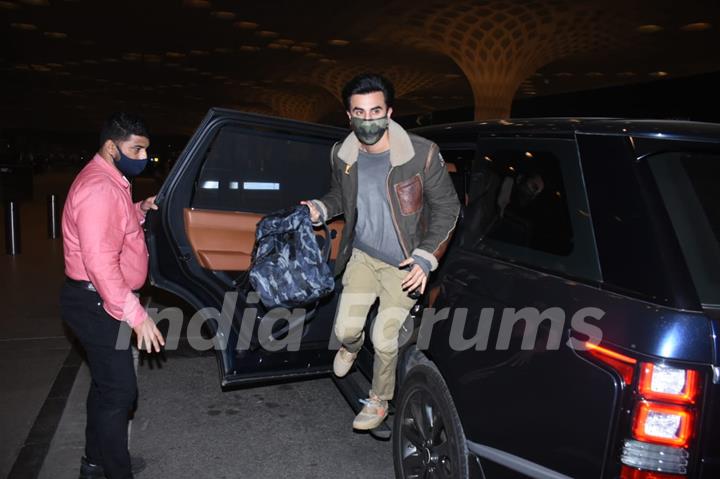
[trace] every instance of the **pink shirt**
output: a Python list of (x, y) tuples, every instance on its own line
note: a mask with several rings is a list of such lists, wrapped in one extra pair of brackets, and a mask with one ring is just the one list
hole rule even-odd
[(130, 183), (118, 170), (96, 154), (77, 176), (70, 188), (63, 211), (62, 226), (66, 275), (72, 279), (92, 282), (102, 299), (105, 311), (114, 318), (128, 322), (132, 328), (147, 319), (147, 314), (132, 291), (141, 288), (147, 276), (148, 254), (141, 225), (146, 218), (140, 207), (140, 202), (132, 204)]

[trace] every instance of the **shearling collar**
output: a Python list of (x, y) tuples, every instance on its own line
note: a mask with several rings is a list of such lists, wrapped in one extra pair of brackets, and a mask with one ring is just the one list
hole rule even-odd
[[(389, 124), (390, 160), (391, 166), (398, 166), (408, 162), (416, 155), (410, 138), (407, 132), (398, 124), (391, 119)], [(338, 157), (348, 165), (353, 165), (357, 160), (359, 152), (360, 142), (352, 131), (343, 142), (338, 152)]]

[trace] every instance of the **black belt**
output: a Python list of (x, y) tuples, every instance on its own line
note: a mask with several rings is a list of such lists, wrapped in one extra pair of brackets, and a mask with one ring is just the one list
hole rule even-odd
[(90, 281), (78, 280), (73, 279), (66, 276), (66, 283), (71, 286), (82, 289), (94, 292), (98, 292), (94, 286)]

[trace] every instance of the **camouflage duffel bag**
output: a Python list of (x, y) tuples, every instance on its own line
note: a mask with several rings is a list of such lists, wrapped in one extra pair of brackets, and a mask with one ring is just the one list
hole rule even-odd
[(258, 294), (262, 303), (268, 308), (281, 307), (291, 308), (308, 305), (331, 293), (335, 286), (332, 272), (328, 264), (331, 246), (330, 235), (327, 225), (323, 223), (325, 238), (322, 252), (314, 233), (307, 206), (297, 206), (267, 215), (258, 222), (256, 229), (256, 237), (252, 263), (249, 274), (250, 284)]

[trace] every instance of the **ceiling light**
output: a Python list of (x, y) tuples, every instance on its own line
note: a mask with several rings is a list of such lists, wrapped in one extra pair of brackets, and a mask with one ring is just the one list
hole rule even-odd
[(18, 30), (25, 31), (32, 31), (37, 30), (37, 26), (33, 24), (23, 23), (11, 23), (11, 28)]
[(183, 5), (187, 7), (196, 8), (210, 8), (210, 2), (207, 0), (184, 0)]
[(35, 64), (31, 64), (31, 68), (35, 71), (40, 72), (48, 72), (52, 70), (44, 65)]
[(169, 58), (179, 59), (180, 58), (184, 58), (186, 55), (183, 53), (171, 51), (170, 52), (166, 52), (165, 55)]
[(636, 30), (641, 33), (655, 33), (663, 30), (663, 27), (659, 25), (653, 24), (645, 24), (647, 25), (642, 25), (638, 26)]
[(60, 40), (62, 39), (66, 39), (68, 35), (66, 33), (62, 32), (44, 32), (44, 36), (52, 39), (56, 39)]
[(570, 77), (574, 76), (574, 74), (569, 72), (558, 72), (554, 74), (554, 76), (559, 77)]
[(273, 42), (273, 43), (268, 44), (267, 47), (271, 49), (288, 49), (288, 46), (286, 45), (281, 44)]
[(693, 23), (687, 24), (681, 27), (681, 30), (686, 31), (704, 31), (709, 29), (712, 28), (712, 24), (705, 22), (696, 22), (698, 23)]
[(233, 24), (236, 28), (242, 29), (251, 30), (258, 28), (260, 26), (256, 23), (247, 21), (238, 21)]
[(209, 55), (209, 51), (194, 49), (190, 51), (190, 55), (197, 56), (204, 56)]
[(258, 35), (265, 38), (273, 38), (279, 35), (277, 32), (270, 31), (266, 30), (261, 31), (257, 32), (257, 36)]
[(255, 52), (260, 50), (260, 48), (256, 46), (248, 45), (243, 45), (239, 47), (240, 52), (241, 51), (248, 52)]
[(234, 12), (226, 11), (214, 11), (210, 14), (218, 19), (223, 20), (232, 20), (234, 19), (236, 15)]
[(346, 40), (340, 39), (332, 39), (328, 41), (329, 44), (335, 46), (346, 46), (350, 44), (350, 42)]
[(650, 76), (657, 77), (665, 77), (669, 75), (669, 73), (665, 71), (655, 71), (657, 72), (652, 72), (651, 71)]

